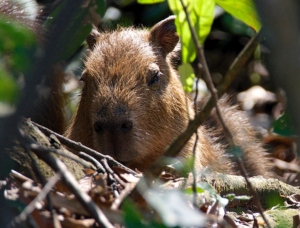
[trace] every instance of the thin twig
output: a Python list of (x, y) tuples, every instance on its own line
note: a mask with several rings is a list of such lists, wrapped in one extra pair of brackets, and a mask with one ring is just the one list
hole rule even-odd
[(119, 183), (121, 185), (124, 187), (126, 187), (127, 184), (115, 173), (113, 175), (114, 177)]
[(12, 177), (19, 182), (23, 183), (27, 181), (29, 181), (33, 182), (33, 180), (16, 171), (15, 170), (11, 170), (10, 176)]
[[(192, 36), (193, 42), (196, 48), (196, 51), (199, 63), (197, 65), (197, 69), (196, 73), (199, 74), (203, 71), (203, 78), (211, 94), (211, 97), (218, 116), (223, 127), (225, 132), (225, 138), (226, 136), (228, 142), (232, 148), (235, 148), (232, 136), (223, 119), (218, 105), (218, 93), (215, 87), (211, 78), (210, 74), (206, 61), (203, 48), (198, 41), (196, 33), (191, 21), (188, 13), (187, 8), (183, 2), (183, 0), (180, 0), (181, 3), (183, 7), (189, 27)], [(197, 75), (197, 79), (201, 76)]]
[(108, 172), (109, 174), (113, 174), (114, 173), (110, 166), (109, 167), (108, 163), (106, 159), (102, 159), (101, 161), (105, 168)]
[(30, 146), (31, 151), (33, 151), (38, 157), (40, 159), (47, 163), (53, 170), (57, 172), (60, 171), (62, 174), (62, 179), (65, 184), (71, 191), (82, 205), (90, 214), (95, 220), (98, 224), (104, 227), (114, 228), (113, 227), (112, 225), (107, 218), (101, 210), (91, 199), (84, 191), (82, 191), (74, 176), (72, 174), (67, 168), (65, 164), (60, 160), (50, 155), (49, 150), (46, 149), (34, 143), (35, 144), (31, 143)]
[[(193, 150), (193, 159), (192, 157), (193, 163), (192, 171), (193, 177), (193, 183), (192, 187), (193, 193), (193, 203), (195, 207), (197, 204), (197, 184), (196, 182), (197, 178), (196, 167), (195, 169), (196, 153), (199, 136), (198, 135), (198, 131), (196, 131), (195, 134), (195, 140)], [(198, 90), (198, 85), (200, 78), (201, 77), (197, 77), (196, 84), (196, 88), (194, 100), (194, 108), (196, 114), (197, 112), (197, 108)]]
[(111, 157), (107, 155), (104, 155), (94, 150), (74, 141), (63, 136), (47, 128), (36, 123), (31, 121), (34, 125), (40, 129), (43, 133), (49, 137), (52, 134), (56, 136), (60, 142), (68, 147), (78, 151), (82, 151), (94, 157), (99, 159), (99, 160), (103, 159), (107, 159), (108, 163), (112, 166), (118, 166), (124, 169), (131, 174), (135, 175), (136, 177), (137, 173), (129, 168), (118, 162)]
[(98, 160), (97, 160), (93, 157), (83, 152), (80, 152), (79, 155), (81, 157), (85, 160), (86, 160), (94, 164), (96, 167), (97, 172), (101, 173), (105, 173), (105, 169), (104, 168)]
[[(230, 131), (225, 123), (218, 105), (218, 93), (215, 87), (214, 86), (206, 61), (204, 54), (203, 48), (202, 47), (198, 41), (194, 27), (193, 27), (186, 7), (182, 0), (180, 0), (186, 15), (186, 18), (192, 35), (193, 41), (196, 47), (197, 53), (197, 55), (199, 62), (197, 65), (198, 69), (198, 72), (201, 72), (201, 68), (200, 68), (202, 65), (204, 80), (212, 96), (213, 102), (219, 119), (224, 131), (226, 139), (229, 144), (230, 147), (236, 151), (238, 149), (237, 148), (234, 142), (233, 137)], [(262, 207), (257, 194), (249, 180), (248, 175), (246, 171), (240, 156), (236, 154), (238, 165), (244, 177), (248, 187), (254, 198), (258, 207), (258, 209), (261, 215), (268, 227), (270, 227), (269, 223), (264, 215)]]
[(96, 170), (96, 167), (91, 163), (87, 161), (82, 159), (76, 155), (71, 153), (67, 153), (62, 150), (58, 149), (50, 149), (50, 153), (51, 152), (58, 155), (68, 158), (80, 164), (85, 168)]
[(113, 177), (115, 177), (114, 172), (108, 164), (107, 160), (106, 159), (102, 159), (101, 161), (105, 168), (108, 172), (108, 177), (107, 175), (108, 183), (111, 187), (112, 187), (114, 195), (116, 198), (119, 197), (119, 192), (117, 188), (116, 181), (117, 180)]
[[(82, 159), (76, 155), (70, 152), (68, 153), (61, 149), (56, 149), (48, 148), (49, 152), (65, 157), (70, 159), (80, 164), (84, 167), (89, 169), (93, 169), (96, 170), (96, 169), (91, 163), (86, 161)], [(22, 136), (21, 141), (25, 136), (25, 134), (21, 129), (20, 132)], [(32, 162), (34, 162), (34, 159), (31, 158)], [(29, 155), (30, 156), (31, 156), (30, 152)]]
[(116, 198), (112, 204), (110, 208), (112, 210), (116, 210), (118, 209), (120, 205), (123, 201), (131, 192), (135, 186), (131, 183), (127, 183), (119, 196), (119, 197)]
[(44, 199), (46, 199), (45, 198), (60, 178), (62, 173), (58, 172), (48, 180), (48, 181), (44, 187), (41, 191), (21, 213), (21, 214), (14, 218), (12, 222), (7, 226), (8, 228), (19, 227), (19, 226), (22, 222), (26, 221), (27, 217), (31, 214), (36, 207), (36, 204)]
[[(45, 177), (40, 170), (40, 169), (36, 161), (33, 157), (31, 153), (29, 148), (25, 145), (24, 147), (27, 154), (31, 160), (32, 165), (32, 169), (33, 169), (35, 175), (33, 176), (37, 176), (39, 180), (42, 184), (44, 186), (45, 186), (47, 182)], [(50, 211), (51, 217), (53, 221), (54, 228), (57, 228), (55, 220), (55, 217), (53, 207), (52, 200), (49, 194), (46, 195), (46, 196), (48, 203), (48, 210)], [(23, 132), (20, 130), (21, 135), (23, 135)]]

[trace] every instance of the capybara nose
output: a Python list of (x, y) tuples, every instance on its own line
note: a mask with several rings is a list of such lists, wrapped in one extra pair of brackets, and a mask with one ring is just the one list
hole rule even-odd
[(126, 133), (130, 132), (133, 127), (133, 122), (130, 120), (124, 120), (120, 122), (118, 122), (96, 121), (94, 124), (94, 131), (99, 134), (100, 134), (110, 131), (108, 132), (121, 133)]
[(126, 133), (130, 131), (132, 129), (133, 125), (132, 121), (128, 120), (125, 120), (121, 125), (121, 131), (122, 133)]

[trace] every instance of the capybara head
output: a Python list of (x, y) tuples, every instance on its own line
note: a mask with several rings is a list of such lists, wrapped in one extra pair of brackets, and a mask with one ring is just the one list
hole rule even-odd
[(67, 132), (67, 136), (104, 154), (109, 155), (132, 168), (143, 170), (151, 165), (163, 152), (166, 148), (185, 128), (188, 122), (187, 102), (186, 97), (177, 74), (171, 65), (170, 57), (179, 40), (174, 23), (174, 17), (170, 17), (155, 25), (151, 30), (130, 28), (110, 32), (100, 33), (94, 30), (87, 40), (90, 51), (85, 63), (85, 69), (81, 78), (84, 84), (78, 109)]

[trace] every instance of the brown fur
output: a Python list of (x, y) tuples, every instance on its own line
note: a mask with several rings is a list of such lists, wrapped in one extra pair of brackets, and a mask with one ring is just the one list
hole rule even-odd
[[(172, 51), (177, 48), (179, 39), (177, 35), (173, 17), (170, 17), (154, 26), (151, 30), (130, 28), (104, 33), (93, 32), (87, 40), (91, 50), (85, 63), (85, 69), (81, 78), (84, 84), (78, 108), (65, 135), (70, 138), (98, 151), (111, 156), (132, 168), (136, 168), (143, 171), (151, 166), (162, 154), (166, 148), (187, 126), (189, 119), (194, 116), (193, 107), (183, 91), (178, 75), (172, 64), (174, 54)], [(251, 175), (261, 174), (267, 176), (269, 175), (269, 162), (265, 156), (261, 145), (257, 140), (253, 129), (248, 122), (244, 114), (233, 107), (229, 107), (224, 100), (220, 103), (227, 123), (234, 136), (236, 143), (244, 149), (246, 166)], [(221, 146), (222, 134), (217, 120), (212, 117), (210, 124), (213, 128), (203, 126), (198, 129), (199, 138), (196, 150), (196, 162), (197, 168), (203, 168), (208, 166), (217, 171), (234, 173), (233, 164), (224, 151), (227, 146)], [(185, 158), (191, 157), (194, 139), (193, 137), (177, 156)]]
[(63, 91), (63, 84), (66, 80), (65, 78), (65, 74), (61, 66), (57, 65), (50, 73), (51, 74), (44, 75), (42, 82), (38, 86), (38, 91), (39, 97), (35, 103), (34, 111), (31, 117), (32, 120), (58, 133), (63, 134), (65, 131), (66, 127), (64, 111), (64, 105), (66, 100), (66, 96)]

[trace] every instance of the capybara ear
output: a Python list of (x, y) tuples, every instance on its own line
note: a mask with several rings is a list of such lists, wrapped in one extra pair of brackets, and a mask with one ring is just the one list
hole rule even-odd
[(175, 20), (175, 16), (171, 16), (161, 21), (155, 25), (154, 26), (150, 31), (150, 42), (162, 49), (165, 55), (166, 54), (167, 54), (173, 50), (178, 43), (179, 41), (179, 37), (177, 33), (176, 32)]
[(89, 47), (89, 49), (93, 50), (93, 49), (95, 46), (97, 39), (100, 35), (100, 34), (97, 28), (93, 26), (93, 28), (91, 32), (86, 39), (86, 41)]

